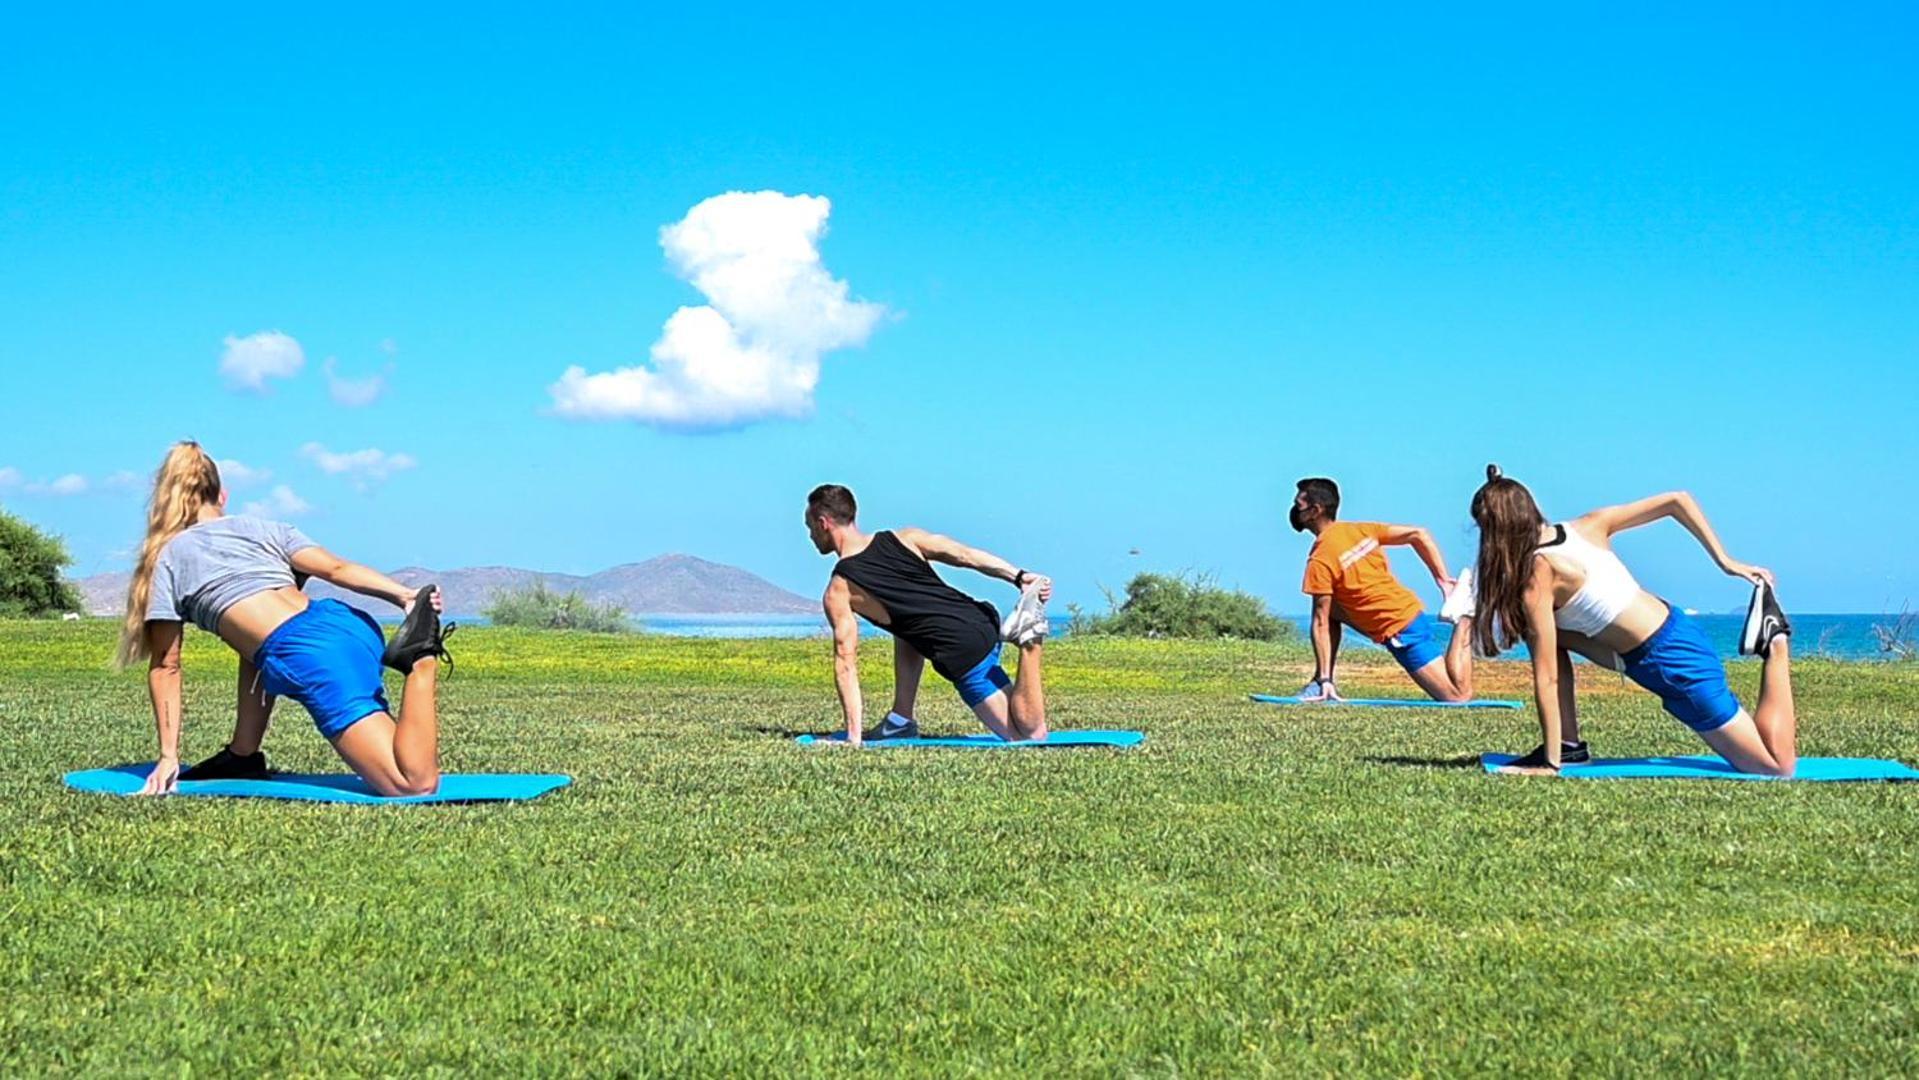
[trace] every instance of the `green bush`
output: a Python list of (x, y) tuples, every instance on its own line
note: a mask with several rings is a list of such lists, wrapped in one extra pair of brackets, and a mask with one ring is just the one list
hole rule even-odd
[(37, 617), (81, 610), (83, 602), (76, 589), (62, 578), (62, 571), (71, 561), (63, 542), (56, 537), (43, 533), (28, 523), (0, 509), (0, 617)]
[(560, 593), (550, 590), (541, 582), (530, 588), (496, 593), (485, 615), (494, 625), (542, 629), (577, 630), (601, 633), (626, 633), (633, 629), (622, 608), (613, 604), (598, 605), (589, 601), (579, 592)]
[(1070, 632), (1136, 637), (1200, 638), (1234, 638), (1267, 641), (1281, 640), (1293, 632), (1292, 625), (1269, 612), (1263, 600), (1242, 591), (1219, 588), (1210, 575), (1172, 575), (1141, 573), (1127, 584), (1125, 600), (1119, 602), (1109, 593), (1110, 614), (1089, 616), (1073, 607)]

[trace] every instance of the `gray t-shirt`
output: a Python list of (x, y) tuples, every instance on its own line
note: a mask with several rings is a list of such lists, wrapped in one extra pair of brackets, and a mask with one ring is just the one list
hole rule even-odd
[(194, 525), (168, 542), (155, 566), (146, 616), (147, 621), (192, 621), (204, 630), (215, 632), (222, 616), (235, 604), (258, 593), (296, 585), (290, 559), (296, 552), (316, 545), (300, 531), (287, 524), (243, 516), (225, 516)]

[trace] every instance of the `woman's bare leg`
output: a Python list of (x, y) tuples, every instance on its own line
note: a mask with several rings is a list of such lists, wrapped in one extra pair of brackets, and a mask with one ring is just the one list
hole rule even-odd
[(1762, 668), (1762, 685), (1754, 713), (1754, 721), (1761, 739), (1785, 775), (1791, 775), (1796, 767), (1796, 710), (1790, 674), (1790, 637), (1782, 634), (1773, 639)]
[(1796, 769), (1796, 713), (1790, 678), (1790, 638), (1781, 634), (1773, 640), (1762, 670), (1762, 687), (1754, 713), (1748, 716), (1744, 711), (1730, 723), (1715, 731), (1700, 733), (1711, 748), (1742, 771), (1790, 777)]
[(438, 789), (440, 775), (437, 757), (437, 660), (427, 656), (416, 661), (405, 682), (398, 722), (382, 711), (355, 723), (332, 740), (335, 749), (352, 769), (381, 795), (396, 796), (431, 794)]
[(261, 675), (253, 663), (242, 656), (239, 663), (237, 695), (236, 726), (227, 750), (236, 755), (249, 756), (261, 750), (276, 698), (265, 693), (261, 686)]
[(1580, 741), (1574, 666), (1569, 651), (1561, 649), (1558, 656), (1558, 699), (1561, 724), (1561, 743), (1576, 743)]

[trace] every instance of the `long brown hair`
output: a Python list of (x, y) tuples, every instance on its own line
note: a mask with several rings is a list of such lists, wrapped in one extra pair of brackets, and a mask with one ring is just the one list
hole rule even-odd
[(168, 542), (196, 522), (203, 507), (218, 501), (221, 490), (220, 476), (214, 460), (194, 441), (177, 442), (169, 451), (155, 478), (145, 537), (128, 587), (127, 606), (115, 662), (121, 668), (150, 657), (144, 629), (155, 565)]
[(1545, 520), (1529, 490), (1522, 483), (1502, 475), (1497, 465), (1487, 465), (1487, 482), (1474, 494), (1470, 512), (1480, 531), (1475, 581), (1477, 614), (1472, 631), (1475, 648), (1481, 655), (1494, 656), (1516, 643), (1527, 629), (1524, 596), (1534, 570), (1534, 555)]

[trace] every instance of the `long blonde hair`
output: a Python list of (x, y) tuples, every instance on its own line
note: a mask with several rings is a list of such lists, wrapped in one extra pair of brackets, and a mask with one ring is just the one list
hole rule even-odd
[(155, 567), (167, 542), (197, 522), (202, 508), (219, 500), (222, 484), (216, 462), (193, 440), (176, 443), (169, 451), (155, 478), (145, 537), (128, 587), (127, 606), (115, 662), (121, 668), (150, 657), (144, 627)]

